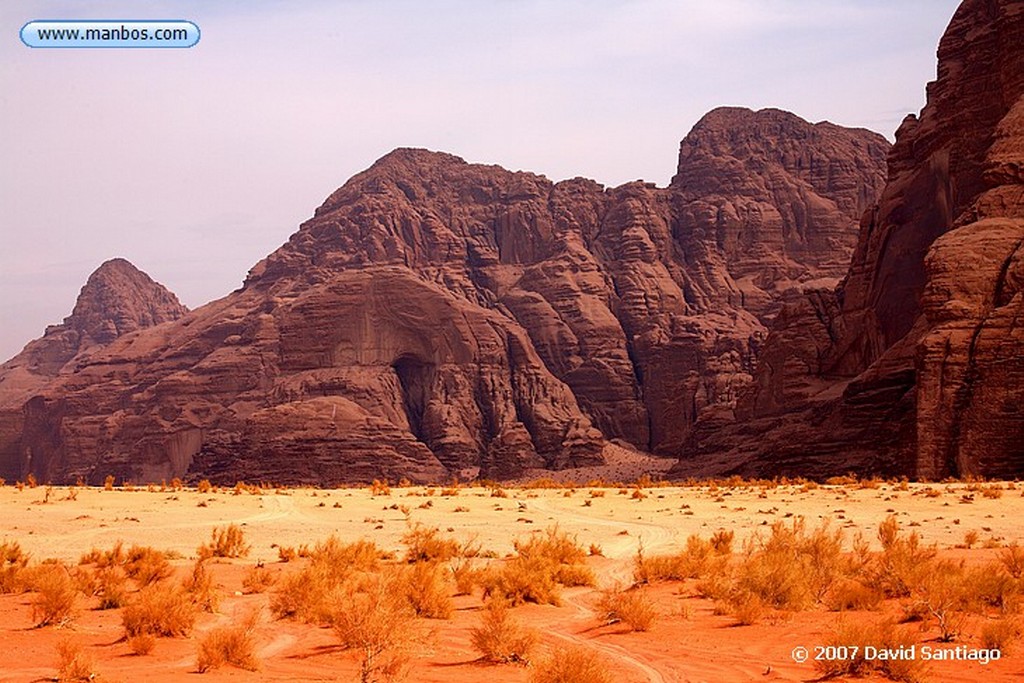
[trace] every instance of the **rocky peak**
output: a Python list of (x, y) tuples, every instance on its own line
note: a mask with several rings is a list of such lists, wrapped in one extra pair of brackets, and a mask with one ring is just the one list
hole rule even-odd
[(187, 312), (187, 308), (180, 303), (174, 294), (123, 258), (114, 258), (103, 263), (91, 274), (81, 291), (71, 315), (64, 320), (64, 327), (80, 333), (84, 340), (106, 345), (123, 334), (180, 318)]

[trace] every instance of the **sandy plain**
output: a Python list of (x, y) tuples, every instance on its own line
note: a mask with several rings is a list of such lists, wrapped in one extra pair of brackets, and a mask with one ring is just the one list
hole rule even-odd
[[(828, 519), (850, 542), (858, 530), (877, 548), (877, 525), (890, 514), (939, 548), (940, 556), (972, 563), (992, 561), (1007, 543), (1023, 540), (1024, 487), (1013, 484), (867, 482), (831, 485), (783, 484), (648, 486), (637, 496), (635, 487), (505, 488), (500, 498), (490, 488), (466, 486), (442, 496), (442, 487), (393, 487), (388, 495), (375, 495), (367, 488), (214, 490), (138, 488), (0, 487), (0, 541), (17, 541), (36, 563), (49, 557), (75, 565), (90, 548), (109, 549), (116, 541), (174, 551), (177, 575), (187, 575), (202, 544), (216, 527), (239, 524), (252, 547), (248, 557), (210, 561), (221, 600), (217, 613), (201, 615), (191, 636), (160, 639), (151, 655), (133, 656), (122, 638), (120, 610), (96, 610), (94, 598), (79, 597), (74, 619), (60, 627), (34, 627), (30, 593), (0, 595), (0, 682), (56, 680), (56, 642), (67, 637), (82, 646), (103, 681), (241, 680), (308, 681), (356, 681), (357, 656), (340, 648), (330, 629), (273, 618), (267, 606), (272, 593), (244, 594), (241, 581), (246, 570), (261, 561), (276, 575), (298, 570), (303, 561), (280, 563), (276, 545), (314, 544), (333, 534), (346, 541), (365, 538), (401, 556), (401, 538), (415, 521), (463, 541), (471, 539), (500, 558), (513, 551), (513, 540), (555, 526), (575, 536), (583, 547), (599, 546), (603, 554), (586, 559), (597, 578), (597, 587), (563, 588), (561, 606), (527, 604), (513, 609), (516, 617), (540, 633), (539, 656), (559, 644), (575, 643), (596, 651), (616, 681), (813, 681), (822, 678), (811, 662), (794, 662), (793, 648), (824, 645), (841, 616), (822, 607), (769, 618), (741, 627), (731, 615), (716, 613), (714, 601), (699, 597), (692, 581), (663, 582), (647, 587), (660, 615), (649, 632), (634, 632), (599, 619), (596, 608), (602, 587), (631, 582), (638, 547), (650, 555), (680, 551), (691, 534), (709, 536), (719, 528), (736, 532), (735, 546), (779, 520), (805, 519), (811, 528)], [(431, 637), (413, 659), (407, 680), (428, 682), (529, 681), (530, 667), (484, 663), (471, 644), (471, 630), (480, 623), (482, 600), (478, 593), (455, 597), (455, 615), (449, 620), (422, 620)], [(226, 624), (255, 608), (261, 610), (256, 636), (260, 668), (256, 673), (228, 667), (197, 674), (196, 640), (215, 626)], [(925, 676), (930, 681), (1019, 680), (1024, 674), (1024, 646), (986, 665), (963, 661), (930, 662)], [(933, 623), (915, 627), (919, 644), (940, 647)], [(978, 647), (982, 616), (966, 629), (958, 644)], [(1000, 487), (1000, 498), (981, 496), (984, 487)], [(968, 530), (978, 537), (970, 549), (962, 547)]]

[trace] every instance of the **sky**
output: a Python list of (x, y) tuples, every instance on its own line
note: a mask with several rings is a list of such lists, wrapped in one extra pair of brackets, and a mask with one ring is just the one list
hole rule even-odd
[[(924, 106), (925, 84), (936, 77), (935, 48), (959, 0), (307, 0), (84, 2), (0, 2), (0, 361), (69, 314), (90, 272), (108, 258), (125, 257), (194, 308), (238, 288), (250, 267), (282, 244), (332, 191), (395, 147), (412, 146), (450, 152), (469, 160), (539, 173), (555, 180), (584, 176), (612, 186), (641, 178), (664, 187), (675, 172), (678, 143), (705, 112), (722, 105), (783, 108), (810, 120), (869, 128), (890, 137), (904, 117)], [(189, 19), (203, 31), (198, 46), (179, 50), (33, 50), (20, 43), (18, 31), (30, 19)]]

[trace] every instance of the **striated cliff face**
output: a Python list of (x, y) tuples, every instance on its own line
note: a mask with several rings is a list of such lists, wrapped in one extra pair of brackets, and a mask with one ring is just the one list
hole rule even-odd
[(23, 443), (24, 412), (23, 407), (30, 398), (61, 374), (75, 371), (72, 360), (114, 340), (124, 334), (181, 318), (188, 312), (173, 294), (124, 259), (112, 259), (102, 264), (90, 277), (80, 293), (72, 314), (59, 325), (50, 326), (43, 337), (29, 343), (21, 353), (0, 366), (0, 476), (13, 479), (28, 465), (30, 442)]
[(919, 116), (905, 119), (889, 157), (888, 180), (878, 204), (865, 214), (850, 271), (837, 291), (822, 290), (795, 302), (781, 314), (765, 346), (752, 389), (739, 401), (736, 424), (712, 425), (693, 437), (689, 456), (675, 469), (677, 474), (718, 471), (830, 474), (855, 469), (933, 478), (951, 475), (1019, 476), (1024, 469), (1024, 356), (1022, 352), (1020, 269), (1024, 216), (1024, 4), (1008, 0), (964, 0), (938, 48), (938, 79), (928, 86), (928, 103)]
[(759, 348), (782, 303), (807, 289), (835, 286), (856, 244), (857, 218), (883, 187), (887, 142), (875, 133), (806, 122), (786, 112), (722, 109), (709, 113), (682, 142), (678, 173), (668, 189), (638, 182), (611, 189), (581, 178), (553, 184), (543, 176), (468, 163), (451, 155), (404, 148), (391, 153), (335, 191), (288, 242), (252, 269), (243, 288), (168, 325), (124, 335), (74, 360), (74, 372), (63, 373), (23, 402), (22, 467), (43, 478), (100, 480), (108, 473), (140, 480), (185, 475), (330, 483), (383, 476), (426, 481), (458, 476), (510, 476), (528, 467), (559, 468), (600, 463), (605, 439), (622, 439), (641, 449), (677, 456), (698, 421), (731, 409), (751, 378)]

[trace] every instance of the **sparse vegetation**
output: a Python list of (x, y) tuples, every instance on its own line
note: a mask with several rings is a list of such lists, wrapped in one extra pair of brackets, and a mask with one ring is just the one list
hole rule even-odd
[(369, 575), (364, 581), (350, 582), (332, 596), (330, 607), (330, 622), (343, 648), (358, 650), (360, 657), (360, 683), (370, 683), (399, 680), (404, 677), (411, 647), (421, 638), (415, 623), (413, 611), (402, 591), (397, 589), (393, 573)]
[(520, 625), (513, 615), (507, 602), (499, 597), (486, 602), (482, 614), (480, 625), (472, 630), (471, 638), (474, 647), (486, 660), (496, 663), (528, 663), (530, 654), (537, 641), (536, 634)]
[(217, 527), (212, 530), (210, 542), (199, 547), (197, 553), (200, 558), (218, 557), (223, 558), (239, 558), (248, 555), (251, 546), (245, 542), (243, 530), (237, 525), (231, 524), (223, 528)]
[(559, 647), (538, 663), (530, 679), (531, 683), (611, 683), (613, 679), (606, 666), (594, 651), (579, 646)]
[(32, 601), (32, 617), (37, 627), (52, 625), (59, 625), (69, 620), (72, 616), (78, 592), (67, 568), (59, 564), (42, 564), (33, 573), (28, 587), (36, 594)]
[(95, 666), (91, 658), (84, 651), (80, 644), (68, 638), (59, 640), (56, 646), (58, 676), (56, 680), (61, 681), (90, 681), (96, 678)]
[(158, 583), (143, 588), (136, 596), (134, 600), (125, 607), (122, 613), (122, 624), (127, 638), (142, 634), (167, 637), (188, 635), (194, 626), (197, 614), (197, 607), (186, 591), (180, 587), (164, 583)]
[(824, 645), (835, 647), (854, 647), (849, 657), (816, 659), (814, 663), (816, 670), (821, 673), (823, 678), (832, 678), (842, 676), (863, 676), (875, 672), (891, 680), (912, 683), (922, 681), (925, 673), (924, 661), (919, 659), (870, 659), (865, 655), (866, 647), (873, 647), (877, 650), (894, 650), (912, 645), (916, 642), (910, 633), (895, 626), (892, 622), (870, 623), (859, 623), (843, 620), (836, 625), (831, 636)]
[(258, 617), (258, 612), (253, 612), (239, 623), (228, 626), (216, 628), (203, 635), (198, 642), (197, 670), (201, 673), (227, 665), (254, 672), (259, 669), (254, 632)]
[(623, 590), (620, 586), (604, 592), (598, 604), (599, 615), (607, 623), (621, 623), (625, 625), (632, 631), (648, 631), (657, 618), (657, 611), (653, 603), (643, 589)]

